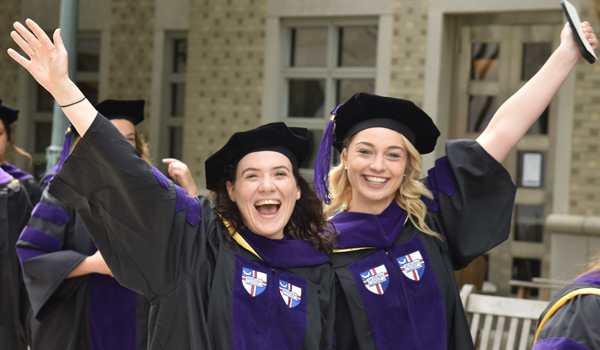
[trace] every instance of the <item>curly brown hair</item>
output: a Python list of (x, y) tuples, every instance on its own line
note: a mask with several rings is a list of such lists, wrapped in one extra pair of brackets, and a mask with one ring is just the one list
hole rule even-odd
[[(297, 168), (292, 165), (294, 178), (302, 193), (301, 198), (296, 203), (290, 219), (283, 230), (296, 239), (307, 242), (325, 254), (331, 253), (334, 247), (336, 232), (332, 223), (327, 220), (324, 214), (322, 203), (308, 183), (300, 174)], [(231, 226), (236, 232), (247, 228), (244, 223), (242, 216), (237, 206), (230, 198), (227, 189), (227, 182), (235, 183), (236, 179), (236, 172), (237, 164), (233, 165), (229, 165), (225, 168), (225, 172), (228, 176), (220, 181), (208, 197), (211, 201), (213, 205), (213, 210), (222, 216)], [(227, 229), (222, 232), (228, 242), (233, 243), (233, 238)]]

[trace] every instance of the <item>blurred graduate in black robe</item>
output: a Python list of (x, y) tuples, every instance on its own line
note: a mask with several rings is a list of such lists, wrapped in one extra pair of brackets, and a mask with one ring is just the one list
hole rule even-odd
[[(25, 280), (32, 305), (29, 322), (32, 349), (120, 349), (141, 350), (147, 348), (149, 302), (145, 297), (122, 286), (115, 280), (89, 235), (81, 219), (74, 209), (62, 203), (45, 189), (17, 243), (18, 251), (25, 273)], [(105, 113), (134, 147), (140, 144), (134, 126), (143, 120), (144, 100), (124, 101), (107, 100), (97, 106)], [(72, 137), (78, 142), (75, 130), (69, 127), (61, 160), (57, 167), (46, 173), (46, 179), (49, 183), (68, 157)]]
[(28, 193), (31, 204), (34, 205), (39, 201), (41, 194), (41, 190), (39, 185), (35, 178), (32, 175), (5, 161), (6, 149), (9, 143), (16, 152), (30, 159), (30, 164), (32, 164), (33, 160), (30, 154), (26, 152), (12, 142), (11, 133), (11, 124), (15, 122), (18, 119), (19, 109), (5, 105), (0, 99), (0, 167), (14, 178), (23, 183)]
[(15, 179), (0, 168), (0, 348), (4, 350), (23, 350), (27, 348), (26, 329), (25, 323), (29, 305), (28, 299), (23, 280), (21, 268), (15, 247), (19, 234), (27, 222), (31, 211), (31, 205), (26, 191), (22, 183)]

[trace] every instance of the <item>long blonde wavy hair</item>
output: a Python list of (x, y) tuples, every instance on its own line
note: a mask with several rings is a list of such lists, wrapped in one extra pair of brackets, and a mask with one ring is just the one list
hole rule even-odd
[[(425, 221), (425, 217), (427, 213), (427, 208), (425, 204), (421, 199), (422, 195), (433, 200), (433, 195), (427, 188), (422, 181), (424, 175), (421, 169), (422, 163), (422, 157), (410, 141), (400, 134), (402, 140), (406, 146), (407, 152), (407, 162), (405, 172), (406, 175), (396, 193), (395, 198), (399, 206), (407, 212), (408, 218), (418, 230), (424, 233), (435, 237), (441, 239), (441, 235), (435, 232), (429, 227)], [(325, 211), (326, 215), (331, 217), (339, 213), (348, 209), (352, 200), (352, 188), (343, 161), (339, 161), (341, 162), (329, 172), (330, 185), (329, 189), (332, 196), (332, 203), (326, 206)], [(340, 159), (346, 158), (348, 147), (352, 139), (346, 141)]]

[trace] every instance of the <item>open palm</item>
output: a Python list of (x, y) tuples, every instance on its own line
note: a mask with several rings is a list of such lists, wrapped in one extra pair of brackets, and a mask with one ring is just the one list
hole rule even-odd
[(25, 22), (31, 30), (31, 32), (20, 23), (15, 21), (14, 27), (16, 31), (11, 32), (11, 36), (17, 44), (29, 57), (29, 59), (25, 58), (13, 49), (8, 49), (8, 54), (28, 71), (36, 80), (42, 86), (51, 93), (64, 81), (69, 79), (68, 74), (68, 55), (60, 35), (60, 29), (55, 30), (53, 38), (54, 44), (42, 29), (33, 21), (29, 19)]

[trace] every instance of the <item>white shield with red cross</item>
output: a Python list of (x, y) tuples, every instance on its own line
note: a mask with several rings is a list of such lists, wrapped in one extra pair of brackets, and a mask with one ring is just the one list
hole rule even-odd
[(283, 280), (279, 280), (279, 287), (280, 293), (284, 301), (289, 308), (292, 308), (300, 304), (301, 300), (302, 289), (301, 288)]
[(242, 276), (242, 282), (244, 287), (252, 297), (259, 295), (266, 289), (267, 281), (267, 274), (243, 267)]
[(383, 265), (370, 269), (360, 274), (363, 281), (364, 286), (370, 291), (375, 294), (382, 295), (385, 291), (388, 285), (389, 281), (389, 275), (385, 266), (386, 265)]
[(419, 250), (410, 254), (397, 258), (397, 261), (404, 275), (410, 279), (415, 281), (419, 281), (424, 273), (425, 265), (424, 260)]

